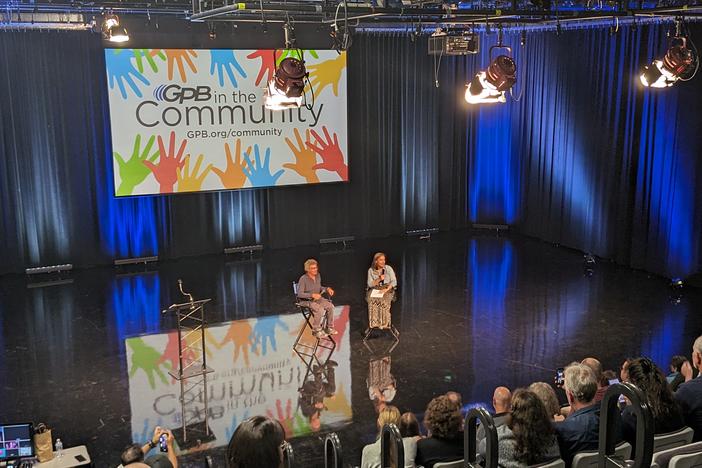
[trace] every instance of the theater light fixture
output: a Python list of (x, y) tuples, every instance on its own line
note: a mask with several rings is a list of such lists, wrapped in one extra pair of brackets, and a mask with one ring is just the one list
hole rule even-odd
[(676, 27), (675, 36), (670, 39), (668, 48), (663, 58), (654, 60), (650, 65), (644, 66), (640, 76), (640, 81), (644, 86), (654, 88), (663, 88), (670, 87), (678, 81), (688, 81), (694, 77), (699, 67), (699, 58), (696, 47), (686, 32), (683, 32), (684, 24), (681, 20), (676, 20), (675, 29)]
[[(304, 63), (304, 57), (302, 51), (296, 48), (292, 25), (288, 21), (284, 26), (286, 49), (290, 56), (283, 59), (280, 63), (276, 65), (274, 75), (268, 83), (264, 93), (264, 105), (267, 109), (274, 110), (281, 110), (302, 107), (305, 100), (304, 92), (305, 82), (309, 76)], [(274, 51), (274, 63), (276, 60), (276, 51)], [(301, 58), (291, 56), (294, 54)]]
[(126, 29), (120, 25), (120, 20), (117, 15), (110, 13), (105, 15), (102, 27), (103, 33), (106, 39), (111, 42), (120, 43), (126, 42), (130, 39)]
[[(467, 88), (465, 94), (465, 100), (470, 104), (493, 103), (499, 102), (502, 103), (506, 102), (506, 91), (510, 90), (516, 82), (516, 64), (514, 60), (511, 56), (512, 50), (510, 47), (502, 45), (502, 30), (500, 26), (498, 33), (498, 43), (490, 48), (489, 55), (491, 62), (486, 70), (478, 72), (472, 80), (467, 84)], [(493, 50), (503, 49), (507, 51), (509, 55), (501, 54), (492, 59)]]

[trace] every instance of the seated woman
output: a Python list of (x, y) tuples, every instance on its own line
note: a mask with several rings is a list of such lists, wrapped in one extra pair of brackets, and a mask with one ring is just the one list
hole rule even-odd
[(229, 442), (226, 455), (226, 468), (281, 468), (284, 460), (285, 432), (279, 421), (263, 416), (254, 416), (239, 424)]
[(531, 391), (537, 395), (544, 405), (550, 418), (554, 421), (561, 421), (565, 418), (560, 414), (561, 408), (556, 393), (552, 386), (544, 382), (536, 382), (529, 385), (528, 390)]
[(432, 468), (436, 463), (460, 460), (464, 458), (463, 427), (463, 420), (458, 406), (447, 395), (442, 395), (433, 399), (426, 408), (424, 419), (424, 424), (428, 432), (428, 437), (417, 441), (417, 454), (415, 460), (416, 464), (428, 468)]
[[(674, 398), (667, 381), (661, 370), (648, 358), (637, 358), (630, 361), (627, 369), (629, 381), (638, 387), (644, 394), (653, 417), (654, 434), (662, 434), (682, 429), (685, 425), (681, 408)], [(632, 445), (632, 454), (635, 449), (636, 429), (636, 416), (630, 405), (623, 409), (621, 416), (622, 432), (623, 439)]]
[[(397, 279), (394, 271), (391, 266), (386, 264), (386, 257), (384, 253), (380, 252), (374, 255), (372, 265), (368, 270), (367, 281), (367, 285), (368, 289), (366, 299), (368, 303), (369, 319), (369, 328), (386, 329), (390, 328), (391, 324), (391, 318), (390, 311), (391, 303), (394, 297), (394, 290), (397, 286)], [(382, 297), (371, 297), (372, 290), (382, 291)]]
[[(401, 416), (399, 410), (394, 406), (389, 405), (380, 411), (377, 421), (378, 433), (376, 442), (365, 446), (362, 451), (361, 468), (382, 468), (381, 451), (381, 436), (382, 428), (387, 424), (394, 424), (399, 427), (401, 420)], [(404, 455), (404, 468), (415, 468), (416, 440), (414, 437), (403, 437)]]
[[(516, 468), (540, 463), (559, 458), (560, 454), (555, 431), (551, 423), (551, 419), (543, 403), (534, 392), (524, 389), (517, 389), (512, 396), (512, 410), (509, 422), (497, 428), (498, 444), (498, 466), (504, 468)], [(479, 453), (485, 456), (486, 446), (486, 440), (480, 441)]]

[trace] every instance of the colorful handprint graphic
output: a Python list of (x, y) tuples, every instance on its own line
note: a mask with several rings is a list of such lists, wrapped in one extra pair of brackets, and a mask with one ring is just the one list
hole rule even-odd
[(187, 82), (187, 77), (184, 64), (186, 63), (191, 72), (196, 73), (198, 72), (193, 62), (191, 57), (197, 57), (197, 52), (191, 49), (164, 49), (163, 51), (166, 56), (167, 62), (167, 76), (169, 80), (173, 80), (174, 68), (177, 66), (181, 81), (185, 83)]
[(237, 60), (233, 50), (214, 49), (210, 51), (211, 58), (210, 71), (210, 75), (214, 76), (216, 70), (217, 72), (219, 85), (224, 87), (224, 79), (225, 73), (231, 83), (235, 87), (239, 87), (234, 72), (235, 71), (243, 78), (247, 77), (246, 73)]
[(145, 60), (153, 72), (158, 72), (158, 66), (154, 59), (156, 57), (164, 61), (166, 60), (166, 56), (162, 51), (157, 49), (153, 50), (147, 49), (133, 49), (134, 54), (136, 63), (137, 69), (140, 73), (144, 72), (144, 62)]
[(106, 51), (106, 64), (108, 77), (108, 81), (110, 89), (114, 89), (116, 83), (122, 98), (127, 100), (127, 91), (124, 84), (129, 86), (133, 93), (138, 97), (142, 98), (142, 93), (139, 87), (135, 81), (135, 79), (139, 81), (144, 85), (149, 86), (150, 82), (136, 69), (132, 63), (132, 58), (134, 58), (134, 52), (130, 50), (111, 49)]
[(254, 348), (253, 329), (247, 320), (242, 321), (235, 321), (231, 323), (226, 335), (217, 347), (220, 349), (227, 343), (232, 342), (234, 346), (233, 362), (236, 363), (241, 352), (245, 365), (249, 367), (249, 353), (248, 355), (249, 346), (257, 354), (259, 353)]
[[(223, 186), (228, 189), (236, 189), (244, 187), (247, 177), (245, 173), (244, 174), (245, 163), (241, 161), (241, 140), (237, 138), (235, 145), (235, 158), (233, 161), (229, 143), (224, 143), (227, 164), (224, 170), (214, 167), (211, 169), (220, 179)], [(247, 147), (246, 154), (250, 154), (251, 150), (251, 147)]]
[(161, 354), (153, 348), (149, 346), (140, 338), (132, 338), (126, 341), (127, 345), (132, 350), (131, 365), (129, 375), (129, 380), (133, 379), (137, 372), (141, 370), (146, 374), (150, 388), (155, 389), (156, 386), (155, 377), (158, 377), (164, 385), (168, 385), (165, 375), (160, 368), (160, 364)]
[(263, 356), (267, 354), (269, 341), (273, 352), (277, 351), (276, 330), (277, 326), (287, 332), (289, 329), (288, 325), (279, 318), (279, 316), (267, 316), (258, 319), (253, 329), (254, 343), (251, 348), (253, 352), (259, 352), (259, 346), (261, 347), (260, 351)]
[(190, 155), (186, 155), (182, 168), (177, 168), (177, 172), (178, 192), (191, 192), (200, 190), (205, 179), (209, 173), (213, 166), (211, 163), (207, 165), (203, 171), (198, 174), (205, 155), (200, 154), (197, 158), (195, 165), (191, 173), (190, 170)]
[(137, 133), (134, 143), (133, 150), (131, 156), (128, 160), (124, 160), (120, 153), (115, 151), (114, 155), (118, 165), (120, 180), (120, 184), (116, 192), (116, 196), (124, 196), (131, 195), (135, 187), (143, 182), (147, 176), (151, 173), (150, 169), (142, 162), (146, 161), (153, 162), (159, 157), (159, 152), (155, 151), (151, 154), (151, 149), (156, 137), (151, 135), (142, 151), (141, 147), (141, 135)]
[(314, 91), (315, 95), (319, 96), (326, 86), (332, 86), (333, 95), (339, 97), (339, 84), (343, 71), (346, 66), (346, 57), (344, 53), (334, 59), (325, 61), (315, 65), (311, 65), (306, 68), (310, 74), (310, 84)]
[[(247, 56), (246, 58), (252, 60), (259, 58), (261, 59), (260, 69), (255, 82), (255, 86), (259, 86), (265, 77), (266, 82), (272, 78), (275, 71), (275, 60), (273, 56), (274, 52), (265, 48), (264, 50), (257, 50)], [(278, 51), (276, 58), (280, 57), (282, 51)]]
[(166, 149), (161, 136), (157, 138), (160, 156), (158, 165), (151, 161), (147, 160), (142, 161), (151, 171), (158, 182), (160, 187), (159, 189), (160, 193), (173, 193), (173, 188), (178, 179), (178, 169), (182, 168), (185, 163), (183, 155), (188, 140), (182, 140), (176, 153), (175, 132), (171, 132), (170, 135), (168, 149)]
[(243, 170), (250, 181), (253, 187), (257, 187), (274, 186), (285, 170), (281, 169), (274, 174), (271, 174), (270, 169), (270, 148), (266, 148), (265, 155), (263, 162), (261, 161), (259, 148), (258, 144), (254, 145), (255, 159), (255, 165), (250, 158), (250, 153), (245, 153), (244, 155), (246, 166)]
[(307, 146), (321, 156), (323, 162), (314, 166), (313, 169), (321, 169), (337, 173), (343, 181), (348, 181), (348, 167), (344, 161), (344, 157), (339, 145), (337, 134), (335, 132), (332, 139), (326, 126), (322, 127), (325, 138), (323, 138), (314, 130), (311, 131), (316, 143), (307, 143)]
[(310, 134), (310, 129), (306, 130), (306, 138), (303, 143), (300, 133), (296, 127), (294, 132), (296, 144), (286, 137), (285, 140), (296, 159), (295, 163), (289, 163), (283, 164), (283, 167), (294, 171), (304, 178), (307, 183), (318, 183), (319, 179), (314, 168), (317, 162), (317, 154), (307, 145), (311, 145)]

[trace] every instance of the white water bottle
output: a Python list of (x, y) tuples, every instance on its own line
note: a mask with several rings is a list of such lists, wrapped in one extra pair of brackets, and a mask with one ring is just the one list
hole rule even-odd
[(57, 438), (55, 444), (55, 448), (56, 456), (57, 458), (61, 458), (63, 454), (62, 452), (63, 448), (63, 444), (61, 440), (62, 439)]

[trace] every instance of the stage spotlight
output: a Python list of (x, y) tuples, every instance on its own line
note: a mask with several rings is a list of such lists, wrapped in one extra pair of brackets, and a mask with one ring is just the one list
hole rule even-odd
[[(282, 60), (277, 66), (273, 77), (268, 83), (264, 93), (264, 105), (267, 109), (274, 110), (282, 110), (292, 108), (298, 108), (303, 106), (305, 81), (309, 75), (307, 71), (303, 60), (291, 56)], [(292, 26), (288, 22), (284, 26), (286, 46), (286, 50), (295, 50), (295, 40)], [(296, 49), (302, 59), (302, 52), (298, 49)], [(274, 61), (275, 59), (276, 51), (274, 51)]]
[(276, 110), (301, 107), (303, 102), (304, 82), (308, 75), (304, 63), (296, 58), (288, 57), (282, 61), (276, 70), (274, 76), (269, 82), (264, 92), (264, 104), (267, 109)]
[(506, 102), (505, 93), (508, 90), (516, 83), (516, 64), (512, 58), (506, 55), (498, 55), (492, 62), (487, 70), (479, 72), (469, 84), (466, 90), (465, 97), (466, 101), (471, 104), (502, 102)]
[(104, 36), (108, 41), (118, 43), (126, 42), (130, 39), (126, 29), (120, 25), (120, 18), (116, 15), (111, 13), (106, 15), (105, 14), (102, 27)]
[(684, 81), (690, 80), (696, 73), (699, 66), (699, 58), (696, 48), (688, 36), (682, 34), (682, 21), (676, 22), (676, 34), (670, 41), (669, 46), (664, 57), (659, 60), (654, 60), (651, 64), (644, 67), (640, 75), (640, 80), (643, 85), (647, 87), (658, 88), (664, 88), (669, 87), (679, 80)]

